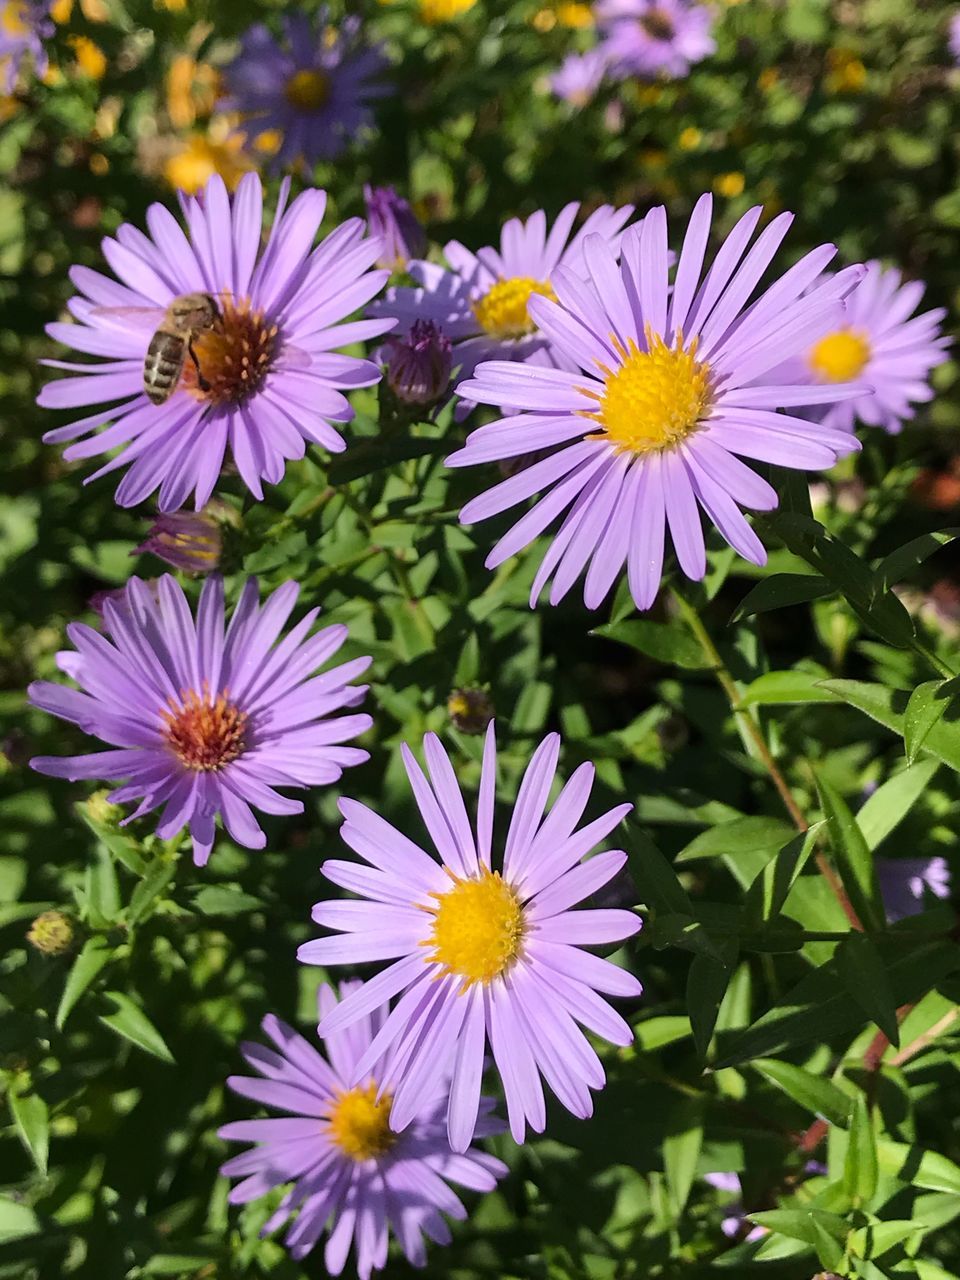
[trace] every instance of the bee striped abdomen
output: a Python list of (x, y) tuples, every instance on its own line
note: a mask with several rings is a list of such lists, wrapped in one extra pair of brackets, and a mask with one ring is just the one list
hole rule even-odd
[(186, 354), (186, 340), (175, 333), (160, 329), (152, 337), (145, 356), (143, 370), (143, 381), (145, 393), (152, 403), (159, 405), (167, 400), (178, 385), (183, 368)]

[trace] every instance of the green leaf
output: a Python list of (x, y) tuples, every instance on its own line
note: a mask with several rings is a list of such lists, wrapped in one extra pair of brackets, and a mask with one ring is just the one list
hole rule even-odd
[(143, 1011), (131, 998), (122, 992), (108, 991), (104, 995), (116, 1005), (116, 1012), (100, 1016), (100, 1021), (121, 1036), (148, 1053), (168, 1063), (173, 1063), (174, 1059), (163, 1038)]
[(846, 803), (825, 777), (817, 772), (816, 782), (833, 850), (840, 875), (852, 904), (865, 928), (881, 931), (885, 926), (885, 916), (873, 859), (864, 837)]
[(923, 1231), (923, 1224), (909, 1220), (888, 1220), (861, 1227), (851, 1232), (848, 1241), (851, 1251), (859, 1257), (868, 1258), (878, 1257), (906, 1239)]
[(146, 869), (146, 863), (137, 841), (132, 837), (110, 823), (100, 822), (91, 815), (87, 802), (76, 805), (76, 811), (87, 826), (118, 860), (136, 875), (143, 875)]
[(667, 1134), (663, 1141), (663, 1156), (666, 1180), (675, 1213), (679, 1215), (685, 1206), (695, 1176), (703, 1141), (703, 1132), (705, 1100), (699, 1097), (685, 1099), (675, 1105), (668, 1119)]
[(836, 1238), (828, 1232), (818, 1219), (814, 1217), (812, 1224), (815, 1239), (814, 1246), (819, 1260), (822, 1265), (831, 1269), (840, 1265), (844, 1256), (844, 1249)]
[(835, 587), (819, 574), (780, 573), (771, 575), (753, 587), (734, 612), (731, 622), (759, 613), (808, 602), (834, 593)]
[(844, 1187), (854, 1206), (860, 1208), (869, 1203), (876, 1191), (878, 1176), (878, 1158), (876, 1137), (870, 1113), (864, 1095), (859, 1092), (854, 1099), (843, 1176)]
[(850, 1122), (851, 1098), (830, 1081), (792, 1064), (771, 1058), (763, 1058), (751, 1062), (753, 1069), (779, 1088), (802, 1107), (829, 1122), (844, 1127)]
[(882, 1139), (877, 1143), (878, 1165), (881, 1172), (896, 1178), (905, 1185), (923, 1189), (960, 1195), (960, 1167), (941, 1153), (926, 1150), (916, 1145), (898, 1143)]
[(901, 546), (889, 554), (880, 562), (875, 571), (877, 578), (884, 589), (897, 584), (935, 552), (952, 541), (960, 535), (960, 527), (950, 527), (946, 529), (924, 534)]
[(824, 824), (819, 822), (814, 824), (804, 833), (798, 834), (788, 841), (762, 869), (748, 888), (745, 898), (746, 917), (748, 922), (756, 928), (779, 915), (792, 889), (814, 849)]
[(443, 439), (397, 436), (364, 438), (353, 443), (348, 451), (331, 463), (328, 469), (328, 477), (331, 484), (340, 485), (395, 465), (400, 462), (427, 456), (440, 456), (450, 450), (450, 441)]
[(643, 1020), (634, 1027), (636, 1041), (642, 1051), (651, 1052), (692, 1035), (690, 1021), (686, 1016), (671, 1015), (662, 1015)]
[(632, 619), (597, 627), (591, 634), (620, 642), (645, 654), (660, 662), (691, 670), (706, 669), (711, 665), (700, 645), (683, 625), (676, 623), (660, 623), (642, 619)]
[(46, 1175), (48, 1162), (49, 1142), (49, 1125), (48, 1108), (42, 1098), (35, 1093), (21, 1094), (11, 1091), (7, 1097), (18, 1135), (41, 1175)]
[(102, 845), (95, 847), (93, 860), (87, 867), (85, 881), (86, 914), (89, 922), (95, 929), (104, 928), (116, 922), (120, 914), (121, 903), (115, 865), (108, 849)]
[(686, 1004), (698, 1056), (704, 1063), (715, 1027), (720, 1007), (735, 968), (736, 956), (728, 963), (703, 954), (694, 955), (689, 969), (686, 990)]
[(874, 943), (862, 933), (852, 932), (838, 947), (835, 958), (840, 975), (846, 989), (854, 1000), (894, 1046), (899, 1047), (899, 1031), (894, 997), (883, 961)]
[(800, 670), (784, 670), (764, 673), (749, 684), (741, 696), (741, 705), (785, 705), (809, 703), (830, 703), (839, 701), (838, 697), (823, 687), (825, 672), (811, 672)]
[(845, 1238), (847, 1230), (845, 1219), (815, 1208), (801, 1210), (797, 1209), (784, 1209), (753, 1213), (746, 1216), (750, 1221), (769, 1230), (803, 1242), (814, 1248), (819, 1244), (819, 1236), (814, 1223), (834, 1239), (841, 1241)]
[(907, 814), (929, 785), (940, 766), (937, 760), (924, 759), (901, 771), (879, 787), (865, 802), (856, 815), (856, 821), (871, 851), (875, 850)]
[(209, 885), (201, 888), (195, 893), (193, 905), (202, 914), (212, 916), (226, 916), (237, 915), (262, 908), (264, 904), (262, 900), (246, 893), (234, 885)]
[[(904, 731), (904, 713), (908, 699), (907, 694), (880, 684), (843, 680), (824, 681), (825, 686), (850, 705), (856, 707), (874, 720), (902, 736)], [(927, 732), (922, 748), (960, 773), (960, 726), (940, 720)]]
[(175, 876), (177, 867), (176, 860), (159, 859), (151, 864), (146, 874), (134, 890), (127, 909), (127, 920), (129, 925), (135, 925), (148, 916), (155, 905)]
[(669, 862), (655, 845), (637, 829), (628, 824), (627, 835), (629, 858), (628, 868), (644, 902), (660, 911), (693, 917), (695, 913), (692, 903)]
[(904, 743), (908, 763), (913, 764), (929, 733), (943, 716), (950, 702), (949, 696), (944, 694), (942, 680), (930, 680), (917, 685), (910, 696), (904, 713), (903, 728)]
[(0, 1196), (0, 1243), (5, 1244), (37, 1234), (41, 1229), (39, 1220), (33, 1209), (19, 1200), (14, 1200), (6, 1196)]
[(112, 949), (105, 938), (101, 936), (94, 936), (87, 941), (76, 958), (68, 974), (56, 1014), (55, 1021), (57, 1029), (62, 1029), (67, 1018), (79, 999), (114, 955)]
[(719, 825), (699, 834), (676, 856), (676, 863), (681, 864), (701, 859), (718, 857), (731, 853), (762, 852), (772, 857), (790, 838), (794, 828), (780, 819), (759, 816), (739, 818)]

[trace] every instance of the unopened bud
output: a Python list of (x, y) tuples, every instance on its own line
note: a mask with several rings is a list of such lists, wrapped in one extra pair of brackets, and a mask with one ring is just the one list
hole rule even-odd
[(222, 536), (220, 523), (208, 507), (200, 512), (175, 512), (159, 515), (152, 525), (144, 542), (136, 548), (135, 554), (149, 552), (181, 571), (198, 574), (211, 572), (219, 567), (222, 550)]
[(393, 336), (386, 339), (382, 349), (382, 358), (385, 362), (387, 384), (397, 400), (405, 404), (427, 407), (437, 404), (448, 390), (452, 368), (452, 350), (450, 340), (434, 322), (417, 320), (406, 337)]
[(42, 913), (34, 919), (26, 936), (31, 945), (40, 953), (47, 956), (61, 955), (68, 951), (74, 941), (74, 931), (71, 919), (58, 910), (51, 910)]
[(121, 807), (110, 802), (108, 798), (109, 793), (105, 788), (95, 792), (83, 802), (90, 818), (101, 825), (111, 825), (117, 823), (122, 817), (124, 812)]
[(403, 270), (410, 260), (423, 257), (427, 247), (426, 235), (410, 205), (393, 187), (373, 187), (366, 185), (363, 192), (371, 235), (383, 237), (383, 250), (377, 264), (393, 271)]
[(452, 691), (447, 702), (447, 709), (452, 723), (459, 731), (469, 734), (479, 734), (485, 731), (494, 715), (494, 708), (492, 700), (484, 690), (473, 688), (462, 688)]

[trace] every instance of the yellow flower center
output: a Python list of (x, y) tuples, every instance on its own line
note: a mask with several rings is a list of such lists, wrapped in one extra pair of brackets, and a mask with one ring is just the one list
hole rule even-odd
[(556, 300), (556, 296), (549, 282), (536, 280), (530, 277), (513, 277), (498, 282), (481, 298), (473, 304), (473, 312), (482, 329), (492, 336), (502, 339), (523, 337), (535, 331), (535, 326), (528, 313), (528, 303), (531, 296), (536, 294)]
[(697, 339), (684, 349), (682, 335), (678, 335), (676, 346), (671, 348), (647, 327), (648, 351), (640, 351), (632, 338), (627, 349), (615, 341), (622, 362), (616, 370), (600, 366), (607, 379), (603, 394), (588, 393), (601, 401), (598, 411), (587, 416), (595, 418), (604, 428), (604, 434), (593, 437), (613, 443), (618, 451), (645, 453), (675, 446), (695, 430), (711, 403), (709, 365), (696, 359)]
[(389, 1118), (392, 1102), (391, 1095), (385, 1094), (377, 1101), (377, 1085), (372, 1081), (368, 1086), (354, 1088), (341, 1094), (335, 1103), (329, 1119), (329, 1134), (338, 1147), (353, 1160), (360, 1162), (385, 1154), (392, 1146), (397, 1136), (389, 1127)]
[(262, 311), (251, 310), (249, 299), (234, 300), (228, 297), (223, 300), (217, 322), (192, 340), (197, 366), (190, 357), (184, 363), (182, 382), (185, 388), (198, 398), (214, 405), (241, 403), (259, 391), (271, 370), (278, 348), (278, 325), (266, 319)]
[(871, 348), (865, 335), (852, 329), (839, 329), (821, 339), (811, 350), (808, 359), (813, 371), (827, 382), (845, 382), (858, 378), (871, 358)]
[(205, 683), (202, 692), (191, 690), (182, 691), (179, 702), (171, 698), (169, 708), (161, 711), (164, 737), (168, 746), (184, 766), (192, 772), (216, 772), (240, 756), (246, 748), (245, 734), (248, 717), (230, 699), (226, 689), (214, 697)]
[(22, 0), (8, 0), (0, 9), (0, 31), (10, 37), (20, 37), (28, 35), (30, 31), (28, 7)]
[(288, 103), (296, 109), (306, 112), (317, 112), (327, 103), (330, 93), (330, 82), (326, 74), (316, 69), (305, 69), (296, 72), (287, 81), (284, 92)]
[(443, 965), (448, 972), (462, 978), (464, 989), (477, 982), (487, 984), (504, 973), (520, 952), (524, 928), (523, 910), (515, 891), (501, 879), (499, 873), (483, 869), (479, 877), (461, 880), (454, 877), (454, 887), (444, 893), (436, 895), (438, 905), (427, 909), (435, 914), (432, 936), (422, 944), (433, 949), (427, 961)]

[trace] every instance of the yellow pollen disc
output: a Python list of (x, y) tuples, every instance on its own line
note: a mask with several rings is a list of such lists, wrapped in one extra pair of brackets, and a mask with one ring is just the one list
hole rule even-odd
[(685, 350), (681, 334), (677, 338), (677, 345), (671, 348), (647, 327), (648, 351), (641, 351), (631, 338), (628, 349), (615, 343), (622, 362), (614, 371), (601, 367), (607, 381), (598, 412), (586, 416), (595, 418), (604, 428), (604, 434), (593, 438), (606, 439), (620, 451), (642, 453), (674, 447), (695, 430), (711, 404), (711, 388), (708, 365), (696, 359), (697, 339)]
[(288, 104), (301, 111), (308, 112), (318, 112), (328, 101), (330, 94), (330, 82), (326, 74), (316, 69), (310, 70), (305, 69), (296, 72), (288, 79), (284, 91)]
[(162, 710), (163, 732), (167, 745), (186, 768), (196, 772), (217, 771), (241, 755), (245, 748), (245, 734), (247, 715), (231, 702), (226, 689), (214, 698), (206, 684), (200, 694), (195, 690), (182, 691), (178, 702), (171, 698), (168, 709)]
[(528, 313), (528, 301), (534, 293), (556, 301), (556, 296), (549, 282), (539, 281), (529, 277), (513, 277), (498, 282), (481, 298), (473, 304), (473, 312), (482, 329), (492, 336), (502, 339), (523, 337), (535, 331), (535, 326)]
[(852, 329), (840, 329), (823, 338), (814, 346), (809, 355), (809, 362), (815, 373), (828, 382), (846, 382), (857, 378), (863, 371), (871, 357), (871, 348), (865, 335)]
[(438, 905), (428, 909), (435, 914), (432, 936), (422, 944), (433, 949), (427, 961), (443, 965), (449, 973), (462, 978), (464, 988), (478, 982), (487, 984), (504, 973), (520, 952), (524, 927), (523, 910), (515, 892), (498, 874), (484, 869), (478, 879), (455, 880), (454, 887), (437, 897)]
[(27, 5), (21, 0), (9, 0), (0, 7), (0, 31), (11, 37), (21, 37), (29, 34), (30, 29)]
[(214, 327), (199, 334), (192, 340), (200, 374), (189, 355), (185, 360), (182, 378), (184, 386), (199, 399), (217, 405), (239, 403), (259, 390), (271, 369), (278, 346), (278, 325), (267, 322), (262, 311), (251, 311), (249, 301), (224, 298), (221, 313)]
[(385, 1154), (395, 1142), (397, 1136), (389, 1127), (389, 1118), (392, 1102), (390, 1095), (385, 1094), (377, 1101), (377, 1085), (372, 1081), (368, 1086), (354, 1088), (341, 1094), (334, 1105), (329, 1120), (329, 1135), (338, 1147), (353, 1160), (360, 1162)]

